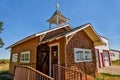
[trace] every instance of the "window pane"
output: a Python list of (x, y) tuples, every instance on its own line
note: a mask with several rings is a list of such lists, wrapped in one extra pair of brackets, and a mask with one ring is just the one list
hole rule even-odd
[(22, 54), (21, 61), (24, 61), (24, 54)]
[(85, 60), (87, 61), (88, 60), (92, 60), (92, 58), (91, 51), (85, 51)]
[(76, 54), (76, 60), (79, 61), (77, 60), (81, 61), (84, 61), (84, 56), (83, 51), (77, 51)]
[(83, 51), (81, 52), (80, 53), (80, 60), (84, 60), (84, 55)]
[(14, 60), (16, 63), (17, 59), (17, 55), (14, 56)]
[(78, 52), (76, 52), (76, 60), (79, 61), (80, 61), (80, 53)]
[(26, 53), (25, 56), (25, 61), (29, 61), (29, 53)]
[(17, 62), (17, 55), (18, 57), (17, 52), (16, 54), (12, 54), (12, 62)]

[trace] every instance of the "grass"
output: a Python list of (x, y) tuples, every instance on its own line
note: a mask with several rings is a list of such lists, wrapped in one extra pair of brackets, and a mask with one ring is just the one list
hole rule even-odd
[(120, 80), (120, 75), (116, 75), (108, 73), (100, 73), (99, 76), (94, 80)]
[(8, 59), (0, 59), (0, 72), (3, 71), (9, 70), (9, 64), (10, 60)]
[(9, 70), (9, 63), (5, 63), (7, 64), (0, 64), (0, 72), (3, 71)]
[(112, 61), (112, 65), (120, 65), (120, 60), (115, 60), (117, 61)]
[(8, 72), (9, 68), (9, 64), (10, 60), (8, 59), (0, 59), (0, 80), (13, 80), (12, 77), (12, 75)]

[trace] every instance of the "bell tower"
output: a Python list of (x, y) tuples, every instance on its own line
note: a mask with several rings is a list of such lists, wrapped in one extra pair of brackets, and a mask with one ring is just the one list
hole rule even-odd
[(59, 5), (60, 4), (56, 3), (56, 10), (52, 16), (53, 17), (51, 17), (46, 21), (49, 22), (50, 26), (49, 24), (49, 29), (51, 29), (51, 24), (55, 24), (57, 28), (58, 27), (60, 26), (68, 23), (68, 18), (64, 17), (62, 13), (61, 13), (59, 9)]

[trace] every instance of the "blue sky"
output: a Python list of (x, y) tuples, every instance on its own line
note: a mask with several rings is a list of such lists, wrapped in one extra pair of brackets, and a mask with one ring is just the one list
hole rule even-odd
[(109, 39), (110, 47), (111, 48), (120, 50), (120, 46), (119, 40), (120, 42), (120, 35), (119, 37), (120, 31), (119, 29), (120, 25), (120, 0), (0, 0), (0, 21), (3, 21), (4, 23), (3, 28), (4, 26), (4, 30), (0, 36), (4, 41), (5, 42), (5, 46), (2, 48), (0, 48), (0, 59), (5, 58), (9, 58), (10, 54), (10, 50), (5, 50), (6, 47), (28, 36), (35, 33), (48, 29), (49, 27), (48, 23), (45, 21), (49, 18), (50, 18), (56, 9), (55, 4), (57, 2), (59, 2), (60, 6), (60, 10), (64, 15), (66, 17), (70, 19), (69, 23), (74, 27), (87, 23), (91, 23), (96, 31), (97, 31), (97, 33), (108, 38)]

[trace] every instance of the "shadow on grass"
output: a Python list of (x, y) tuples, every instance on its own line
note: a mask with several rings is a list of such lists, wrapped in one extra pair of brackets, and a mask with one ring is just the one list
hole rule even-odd
[(0, 80), (13, 80), (13, 75), (11, 74), (7, 71), (3, 71), (1, 72), (0, 73)]

